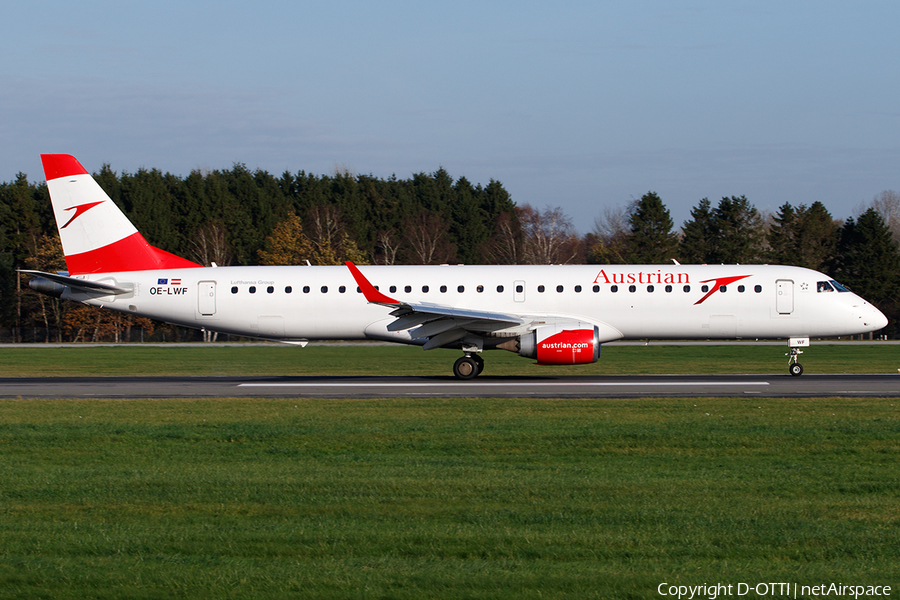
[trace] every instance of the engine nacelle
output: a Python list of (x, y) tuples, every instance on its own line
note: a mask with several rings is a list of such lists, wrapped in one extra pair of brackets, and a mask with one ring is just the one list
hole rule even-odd
[(587, 323), (565, 323), (567, 324), (542, 326), (519, 338), (518, 354), (530, 358), (536, 358), (538, 363), (548, 365), (577, 364), (587, 364), (597, 362), (600, 355), (600, 339), (598, 327)]

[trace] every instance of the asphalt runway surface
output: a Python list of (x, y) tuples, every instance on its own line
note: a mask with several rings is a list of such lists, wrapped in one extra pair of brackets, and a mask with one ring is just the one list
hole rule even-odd
[(365, 377), (98, 377), (0, 378), (0, 398), (207, 398), (230, 397), (325, 398), (452, 397), (616, 398), (641, 397), (747, 396), (760, 397), (817, 397), (840, 396), (900, 397), (900, 375), (804, 375), (796, 378), (786, 374), (770, 375), (640, 375), (618, 376), (552, 376), (480, 377), (466, 382), (443, 376)]

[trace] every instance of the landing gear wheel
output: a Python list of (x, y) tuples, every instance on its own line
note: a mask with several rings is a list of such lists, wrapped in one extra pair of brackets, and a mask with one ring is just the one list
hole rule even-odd
[(469, 355), (458, 358), (453, 367), (453, 371), (456, 378), (465, 380), (475, 378), (480, 371), (478, 363), (475, 358)]
[(483, 372), (485, 363), (484, 359), (477, 355), (473, 355), (472, 357), (475, 361), (477, 366), (477, 371), (476, 375), (480, 375)]
[(803, 372), (803, 368), (798, 359), (799, 355), (804, 352), (797, 347), (790, 347), (788, 355), (789, 357), (789, 372), (793, 377), (800, 376)]

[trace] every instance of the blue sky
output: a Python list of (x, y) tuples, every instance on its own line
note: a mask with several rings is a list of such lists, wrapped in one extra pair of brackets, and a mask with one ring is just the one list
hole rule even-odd
[(507, 2), (304, 2), (84, 1), (30, 0), (5, 7), (0, 49), (0, 181), (10, 181), (19, 170), (41, 181), (40, 153), (72, 153), (92, 172), (109, 162), (116, 171), (156, 168), (185, 176), (193, 169), (230, 168), (235, 161), (279, 175), (285, 170), (330, 174), (337, 168), (384, 177), (434, 171), (440, 166), (477, 184), (499, 179), (519, 204), (563, 207), (583, 234), (607, 206), (623, 206), (651, 189), (661, 196), (679, 228), (700, 199), (744, 194), (761, 210), (822, 201), (835, 217), (846, 218), (884, 189), (900, 190), (900, 35), (899, 2)]

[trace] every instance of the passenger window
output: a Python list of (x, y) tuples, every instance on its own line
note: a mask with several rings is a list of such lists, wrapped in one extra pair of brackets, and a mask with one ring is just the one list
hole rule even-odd
[(653, 285), (648, 285), (647, 288), (647, 292), (651, 293), (654, 292), (655, 288)]
[(310, 287), (308, 286), (304, 286), (303, 289), (303, 293), (309, 293), (310, 291)]
[(564, 291), (564, 287), (562, 285), (558, 285), (556, 288), (556, 290), (558, 293), (562, 293)]
[(719, 291), (723, 293), (727, 291), (727, 286), (723, 285), (722, 285), (720, 286), (719, 287)]
[(477, 285), (476, 291), (479, 293), (483, 293), (484, 289), (484, 287), (483, 285), (479, 285), (478, 287)]
[(391, 293), (396, 293), (397, 289), (397, 287), (393, 285), (389, 287), (389, 289)]
[(442, 293), (446, 293), (447, 291), (447, 287), (446, 285), (442, 285), (441, 287), (440, 285), (440, 292)]
[[(497, 287), (497, 291), (498, 293), (502, 293), (504, 290), (504, 286), (502, 285), (498, 285)], [(518, 286), (517, 290), (521, 292), (521, 286)]]
[(233, 286), (231, 289), (231, 293), (233, 294), (237, 294), (238, 292), (238, 288), (237, 286)]
[(666, 285), (665, 290), (668, 293), (672, 292), (672, 288), (673, 289), (671, 285)]
[[(522, 293), (524, 290), (523, 286), (521, 285), (517, 285), (516, 288), (516, 293)], [(498, 291), (503, 291), (503, 286), (498, 286)]]
[(705, 293), (706, 291), (707, 293), (709, 289), (707, 285), (703, 285), (701, 288), (701, 291)]
[(286, 286), (284, 291), (285, 291), (286, 294), (291, 294), (292, 292), (292, 287), (290, 286)]
[(757, 293), (761, 293), (762, 291), (762, 287), (761, 285), (757, 285), (754, 287), (754, 291)]
[(411, 293), (411, 286), (408, 285), (404, 287), (404, 291), (407, 293)]
[(343, 294), (344, 293), (346, 292), (346, 287), (344, 286), (340, 286), (338, 291)]
[(594, 293), (598, 293), (600, 290), (600, 286), (598, 285), (594, 285), (592, 289), (592, 290)]
[(691, 287), (689, 285), (685, 285), (683, 289), (683, 290), (685, 293), (689, 293), (691, 291)]
[(458, 293), (464, 293), (465, 289), (464, 286), (460, 285), (457, 289)]
[(745, 290), (745, 286), (743, 285), (739, 285), (737, 289), (737, 290), (739, 293), (743, 293)]
[(636, 286), (634, 285), (630, 285), (629, 288), (629, 292), (633, 293), (636, 292)]
[(545, 287), (543, 285), (539, 285), (537, 288), (537, 290), (539, 293), (543, 293), (545, 291)]
[(422, 287), (422, 292), (424, 293), (428, 293), (429, 289), (429, 286), (425, 285), (423, 286)]
[(268, 286), (267, 289), (267, 293), (271, 294), (274, 293), (274, 287), (272, 286)]
[(580, 285), (576, 285), (574, 288), (574, 290), (576, 293), (580, 293), (582, 291), (582, 287)]
[(328, 292), (328, 287), (326, 286), (322, 286), (320, 290), (322, 294), (323, 293), (324, 294)]
[(612, 293), (616, 293), (618, 291), (618, 287), (617, 285), (613, 285), (609, 288)]
[(256, 292), (256, 287), (254, 286), (250, 286), (248, 291), (249, 291), (250, 294), (255, 294)]

